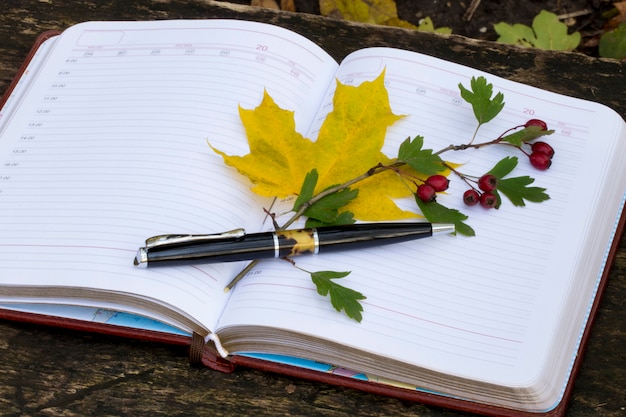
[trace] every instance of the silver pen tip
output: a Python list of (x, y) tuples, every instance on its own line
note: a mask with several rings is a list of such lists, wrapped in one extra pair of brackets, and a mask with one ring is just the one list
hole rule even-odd
[(433, 223), (432, 226), (432, 233), (433, 235), (437, 234), (441, 234), (454, 233), (455, 231), (455, 225), (453, 224), (439, 223)]
[(134, 265), (139, 267), (142, 268), (146, 268), (148, 265), (147, 252), (145, 247), (141, 247), (143, 248), (139, 248), (133, 262)]

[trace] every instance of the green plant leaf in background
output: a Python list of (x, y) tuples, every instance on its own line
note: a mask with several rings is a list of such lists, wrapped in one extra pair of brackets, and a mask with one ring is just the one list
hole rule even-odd
[(446, 34), (452, 34), (452, 29), (448, 27), (443, 27), (435, 28), (433, 21), (430, 17), (425, 17), (419, 21), (419, 25), (417, 28), (418, 31), (427, 32), (439, 33)]
[(603, 34), (599, 42), (599, 55), (603, 57), (609, 58), (622, 59), (626, 58), (626, 22), (619, 25), (616, 29)]
[(501, 22), (494, 25), (494, 28), (500, 37), (496, 40), (501, 43), (517, 45), (527, 47), (532, 47), (533, 45), (532, 40), (536, 37), (531, 27), (521, 24), (517, 24), (511, 25), (507, 23)]
[(532, 46), (540, 49), (570, 51), (575, 49), (580, 44), (581, 36), (578, 31), (568, 35), (568, 29), (566, 25), (558, 20), (558, 16), (543, 9), (533, 20), (532, 28), (522, 24), (516, 24), (512, 25), (502, 22), (495, 24), (494, 29), (499, 34), (498, 42), (523, 46), (527, 47)]

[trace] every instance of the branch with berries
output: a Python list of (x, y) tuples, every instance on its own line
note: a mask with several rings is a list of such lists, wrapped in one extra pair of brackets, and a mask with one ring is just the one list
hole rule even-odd
[(495, 118), (505, 106), (502, 93), (493, 94), (493, 87), (484, 77), (472, 78), (470, 90), (459, 84), (461, 95), (471, 105), (477, 121), (477, 127), (469, 142), (462, 144), (452, 144), (436, 152), (431, 149), (424, 148), (424, 138), (420, 136), (406, 139), (399, 147), (397, 157), (388, 164), (379, 164), (351, 180), (313, 195), (317, 176), (313, 171), (305, 180), (300, 193), (293, 208), (294, 214), (284, 228), (303, 216), (307, 217), (307, 226), (344, 224), (348, 221), (353, 222), (351, 213), (340, 210), (358, 195), (358, 189), (350, 189), (361, 181), (386, 171), (394, 171), (411, 189), (418, 207), (426, 219), (434, 223), (454, 223), (458, 234), (473, 236), (476, 232), (464, 222), (468, 217), (457, 210), (445, 207), (437, 202), (437, 194), (448, 190), (450, 180), (445, 174), (452, 173), (469, 186), (463, 195), (463, 202), (468, 206), (479, 205), (488, 209), (498, 209), (502, 203), (502, 196), (506, 196), (514, 206), (524, 206), (526, 201), (541, 202), (550, 198), (545, 188), (530, 186), (535, 180), (529, 176), (510, 177), (519, 162), (518, 156), (506, 156), (487, 172), (477, 176), (462, 172), (459, 168), (441, 158), (444, 153), (483, 148), (489, 146), (506, 146), (528, 158), (531, 165), (538, 170), (546, 170), (550, 167), (554, 153), (552, 146), (536, 139), (553, 134), (543, 120), (531, 119), (524, 124), (509, 128), (494, 139), (479, 143), (475, 142), (480, 127)]
[[(519, 162), (518, 156), (506, 156), (495, 164), (488, 172), (476, 176), (463, 172), (456, 166), (442, 159), (442, 154), (492, 146), (504, 146), (527, 157), (531, 165), (538, 170), (545, 170), (550, 167), (555, 150), (546, 142), (536, 140), (553, 133), (542, 120), (532, 119), (523, 124), (508, 129), (496, 138), (486, 142), (476, 143), (477, 134), (481, 126), (495, 118), (505, 106), (502, 93), (493, 94), (493, 87), (484, 77), (472, 78), (469, 89), (459, 84), (460, 94), (464, 100), (471, 104), (478, 125), (468, 143), (450, 145), (436, 152), (431, 149), (424, 148), (424, 137), (407, 138), (399, 147), (397, 157), (386, 164), (379, 163), (360, 175), (348, 181), (314, 194), (319, 174), (315, 169), (307, 174), (292, 210), (294, 214), (280, 227), (273, 218), (276, 230), (284, 230), (302, 217), (306, 217), (306, 227), (313, 227), (354, 223), (354, 215), (344, 208), (358, 196), (358, 188), (353, 188), (366, 179), (384, 172), (394, 171), (410, 190), (422, 215), (431, 223), (453, 223), (458, 234), (474, 237), (475, 232), (465, 221), (469, 217), (455, 209), (449, 208), (437, 202), (437, 194), (447, 191), (450, 183), (448, 176), (455, 175), (469, 187), (462, 197), (466, 206), (479, 205), (487, 209), (499, 209), (504, 195), (514, 206), (524, 206), (526, 201), (541, 202), (550, 199), (545, 188), (532, 186), (534, 179), (529, 176), (511, 177)], [(323, 296), (329, 295), (331, 303), (337, 311), (344, 311), (348, 317), (360, 322), (362, 307), (359, 301), (366, 298), (363, 294), (338, 284), (334, 280), (347, 276), (350, 272), (325, 271), (313, 272), (302, 270), (310, 274), (319, 294)], [(259, 261), (254, 261), (234, 279), (229, 288), (251, 269)], [(292, 259), (286, 259), (298, 268)]]

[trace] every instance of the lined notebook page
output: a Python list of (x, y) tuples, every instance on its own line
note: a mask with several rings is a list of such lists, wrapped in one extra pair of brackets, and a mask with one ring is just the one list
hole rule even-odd
[[(305, 132), (337, 65), (327, 54), (304, 38), (275, 27), (255, 23), (219, 21), (87, 23), (72, 27), (55, 40), (43, 70), (28, 89), (22, 85), (23, 100), (13, 99), (4, 114), (0, 146), (0, 285), (17, 285), (77, 287), (135, 293), (185, 310), (190, 318), (212, 327), (227, 298), (222, 289), (238, 269), (234, 264), (144, 270), (131, 266), (135, 252), (147, 237), (165, 233), (215, 233), (246, 225), (254, 230), (261, 225), (263, 201), (252, 196), (247, 182), (224, 165), (220, 157), (211, 151), (206, 141), (228, 153), (246, 153), (247, 147), (237, 108), (258, 106), (265, 88), (282, 107), (296, 110), (298, 128)], [(85, 294), (77, 303), (90, 304)]]
[[(439, 202), (465, 212), (478, 236), (472, 238), (444, 236), (381, 248), (297, 259), (298, 265), (308, 270), (353, 271), (342, 283), (365, 294), (363, 321), (359, 325), (332, 310), (328, 301), (317, 296), (307, 274), (299, 273), (279, 261), (263, 262), (255, 274), (239, 284), (220, 325), (274, 325), (315, 335), (389, 357), (456, 376), (475, 378), (482, 381), (524, 386), (538, 379), (549, 357), (554, 344), (571, 343), (565, 354), (565, 363), (558, 371), (557, 392), (561, 385), (592, 294), (625, 187), (623, 168), (610, 176), (617, 183), (610, 193), (598, 188), (607, 170), (626, 165), (624, 146), (624, 123), (614, 112), (596, 104), (572, 100), (428, 57), (383, 48), (354, 53), (343, 62), (337, 77), (344, 83), (357, 85), (377, 77), (384, 68), (394, 114), (409, 115), (389, 129), (386, 142), (387, 153), (393, 156), (402, 140), (419, 134), (425, 136), (425, 146), (438, 150), (452, 143), (467, 142), (476, 126), (471, 107), (458, 96), (458, 82), (468, 86), (471, 76), (485, 75), (505, 97), (506, 107), (499, 117), (481, 130), (477, 142), (493, 139), (503, 131), (534, 117), (545, 120), (556, 131), (548, 140), (557, 149), (553, 167), (545, 173), (533, 170), (522, 154), (516, 176), (532, 175), (538, 186), (547, 188), (552, 200), (541, 204), (530, 203), (524, 208), (515, 208), (506, 200), (499, 211), (462, 207), (463, 183), (453, 177), (449, 194), (438, 196)], [(461, 170), (481, 176), (509, 151), (494, 147), (483, 150), (444, 155), (445, 159), (465, 164)], [(577, 189), (594, 190), (599, 194), (580, 199), (575, 195)], [(613, 154), (620, 155), (608, 169), (605, 158)], [(579, 245), (594, 235), (600, 245)], [(564, 334), (556, 327), (564, 322), (573, 322)], [(605, 210), (600, 221), (591, 217), (593, 212)], [(575, 312), (567, 311), (569, 295), (569, 306), (581, 307)]]

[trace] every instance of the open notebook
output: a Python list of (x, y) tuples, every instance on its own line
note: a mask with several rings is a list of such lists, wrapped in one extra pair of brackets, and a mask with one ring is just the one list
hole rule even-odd
[[(339, 65), (311, 41), (279, 27), (243, 21), (91, 22), (74, 26), (40, 46), (0, 113), (0, 300), (4, 308), (179, 334), (195, 333), (215, 339), (224, 357), (236, 363), (244, 356), (291, 362), (290, 356), (305, 359), (300, 365), (326, 364), (354, 370), (362, 377), (453, 399), (451, 405), (490, 414), (559, 412), (621, 216), (626, 186), (626, 126), (620, 115), (601, 105), (547, 92), (424, 55), (388, 48), (369, 48), (350, 55)], [(167, 233), (213, 233), (244, 226), (249, 232), (265, 229), (263, 209), (272, 202), (252, 195), (247, 181), (225, 165), (206, 142), (229, 154), (246, 154), (247, 145), (237, 108), (255, 108), (266, 90), (281, 107), (294, 111), (297, 129), (312, 140), (331, 106), (335, 80), (353, 85), (376, 78), (384, 70), (393, 112), (409, 115), (389, 129), (385, 146), (390, 155), (405, 138), (423, 134), (427, 146), (438, 149), (468, 137), (476, 126), (470, 106), (459, 97), (457, 85), (483, 74), (505, 97), (506, 109), (480, 132), (487, 139), (530, 118), (543, 118), (556, 132), (548, 139), (556, 151), (554, 166), (544, 173), (521, 166), (520, 175), (529, 174), (552, 196), (548, 202), (517, 208), (504, 204), (498, 212), (461, 207), (462, 183), (454, 183), (442, 201), (467, 213), (476, 238), (441, 236), (423, 241), (297, 260), (304, 269), (352, 270), (345, 284), (367, 295), (360, 325), (340, 314), (316, 294), (308, 276), (279, 261), (264, 262), (227, 294), (222, 289), (243, 266), (235, 263), (152, 269), (137, 269), (131, 264), (136, 251), (147, 237)], [(496, 148), (446, 157), (484, 172), (506, 153)]]

